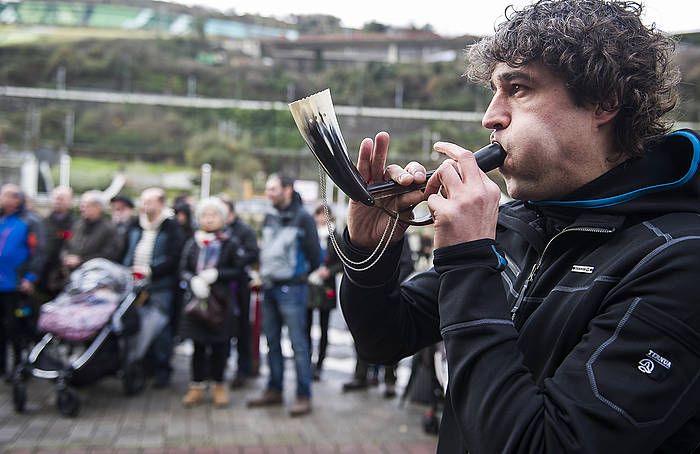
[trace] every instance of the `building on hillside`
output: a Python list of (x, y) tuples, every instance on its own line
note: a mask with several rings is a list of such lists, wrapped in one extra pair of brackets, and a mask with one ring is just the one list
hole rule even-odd
[(427, 31), (399, 31), (387, 33), (351, 32), (339, 34), (302, 35), (297, 39), (268, 39), (260, 41), (259, 57), (272, 59), (277, 63), (294, 69), (310, 71), (330, 66), (363, 64), (371, 62), (390, 63), (426, 63), (444, 61), (453, 61), (458, 58), (467, 45), (475, 41), (476, 37), (468, 35), (448, 38)]

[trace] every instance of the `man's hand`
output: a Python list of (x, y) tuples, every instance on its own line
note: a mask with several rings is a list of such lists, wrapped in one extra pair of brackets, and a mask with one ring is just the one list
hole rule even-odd
[(71, 254), (64, 256), (63, 262), (64, 266), (65, 266), (70, 269), (74, 269), (80, 265), (80, 257), (76, 255), (72, 254)]
[(322, 265), (317, 269), (318, 276), (323, 280), (327, 280), (330, 276), (330, 272), (329, 270), (326, 266)]
[[(390, 138), (387, 132), (379, 132), (374, 139), (365, 138), (360, 145), (357, 167), (362, 179), (368, 184), (381, 182), (391, 179), (404, 186), (416, 183), (420, 184), (426, 182), (426, 172), (424, 167), (416, 162), (411, 162), (404, 169), (397, 165), (386, 166), (386, 159)], [(393, 222), (382, 210), (372, 207), (368, 207), (360, 202), (350, 201), (347, 224), (350, 237), (354, 245), (367, 249), (374, 249), (380, 240), (388, 222)], [(387, 208), (396, 211), (419, 203), (426, 199), (421, 191), (414, 191), (407, 194), (377, 202), (384, 203)], [(392, 242), (396, 242), (402, 238), (407, 226), (399, 223), (392, 238)], [(406, 212), (406, 216), (410, 216), (410, 212)]]
[(146, 279), (150, 278), (152, 272), (150, 266), (137, 265), (133, 265), (131, 268), (132, 275), (139, 280)]
[(440, 166), (427, 183), (425, 193), (428, 197), (428, 205), (434, 217), (434, 247), (438, 248), (485, 238), (495, 238), (496, 225), (500, 198), (500, 188), (478, 168), (473, 153), (454, 144), (442, 142), (437, 142), (434, 146), (434, 150), (449, 157)]
[(20, 292), (25, 294), (30, 295), (34, 293), (34, 284), (30, 281), (26, 279), (22, 279), (20, 283)]

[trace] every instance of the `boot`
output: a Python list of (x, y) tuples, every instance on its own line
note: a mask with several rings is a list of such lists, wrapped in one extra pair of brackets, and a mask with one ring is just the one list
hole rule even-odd
[(289, 414), (292, 417), (296, 417), (305, 415), (311, 413), (312, 409), (311, 406), (311, 402), (308, 397), (298, 396), (294, 404), (290, 407)]
[(183, 406), (187, 407), (191, 407), (199, 404), (203, 402), (205, 396), (206, 386), (204, 383), (198, 382), (190, 384), (189, 388), (185, 396), (183, 397), (182, 402)]
[(343, 392), (349, 392), (353, 391), (367, 389), (368, 385), (367, 381), (362, 379), (355, 378), (350, 381), (343, 384), (342, 387)]
[(223, 408), (229, 406), (230, 400), (228, 392), (224, 383), (218, 383), (218, 382), (213, 385), (212, 395), (212, 399), (215, 407)]
[(276, 390), (268, 389), (264, 391), (262, 395), (247, 402), (247, 407), (257, 407), (279, 405), (283, 404), (283, 397), (281, 392)]

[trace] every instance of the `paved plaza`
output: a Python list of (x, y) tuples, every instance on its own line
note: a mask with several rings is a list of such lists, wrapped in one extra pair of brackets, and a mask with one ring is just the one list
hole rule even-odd
[[(317, 453), (435, 453), (436, 438), (425, 434), (420, 425), (425, 406), (409, 403), (402, 406), (398, 398), (384, 399), (382, 385), (363, 391), (343, 394), (341, 384), (351, 378), (354, 359), (352, 341), (338, 313), (334, 310), (326, 367), (321, 381), (314, 383), (313, 414), (300, 418), (289, 418), (286, 408), (294, 401), (294, 380), (293, 361), (287, 360), (285, 406), (259, 409), (247, 409), (245, 402), (265, 387), (267, 370), (263, 367), (259, 378), (252, 381), (244, 388), (232, 392), (232, 403), (228, 409), (215, 409), (208, 405), (185, 410), (179, 402), (188, 385), (190, 348), (186, 343), (178, 346), (174, 359), (175, 372), (171, 389), (159, 390), (149, 387), (140, 395), (128, 398), (123, 395), (120, 380), (108, 378), (80, 390), (82, 409), (77, 418), (62, 417), (54, 406), (55, 394), (50, 382), (34, 379), (29, 382), (27, 412), (17, 415), (13, 409), (10, 385), (0, 383), (0, 450), (4, 453), (237, 453), (244, 454)], [(408, 380), (408, 363), (404, 360), (399, 369), (399, 394)], [(292, 356), (288, 342), (284, 346), (285, 356)]]

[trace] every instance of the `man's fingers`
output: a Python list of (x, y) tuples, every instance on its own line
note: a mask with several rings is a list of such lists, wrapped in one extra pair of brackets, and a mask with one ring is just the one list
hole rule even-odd
[(439, 193), (441, 186), (446, 196), (449, 196), (450, 192), (458, 191), (462, 183), (462, 181), (454, 161), (450, 159), (447, 159), (441, 164), (428, 181), (426, 185), (425, 194), (428, 196)]
[(373, 141), (369, 138), (365, 138), (361, 143), (358, 156), (357, 168), (362, 178), (365, 182), (369, 182), (371, 175), (370, 163), (372, 154), (373, 145)]
[(457, 145), (446, 142), (437, 142), (434, 146), (434, 150), (439, 153), (444, 154), (457, 161), (460, 175), (463, 182), (473, 183), (482, 181), (481, 173), (482, 173), (477, 164), (473, 153)]
[(384, 170), (385, 166), (389, 143), (389, 134), (385, 132), (380, 132), (375, 137), (370, 163), (370, 176), (369, 183), (375, 183), (383, 181)]
[(383, 177), (385, 181), (390, 179), (395, 181), (402, 185), (408, 185), (413, 183), (413, 176), (403, 168), (396, 164), (387, 165)]
[(412, 175), (414, 183), (420, 184), (426, 182), (426, 170), (424, 166), (416, 161), (413, 161), (406, 165), (405, 169), (408, 173)]

